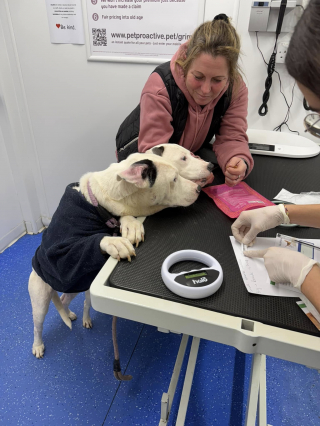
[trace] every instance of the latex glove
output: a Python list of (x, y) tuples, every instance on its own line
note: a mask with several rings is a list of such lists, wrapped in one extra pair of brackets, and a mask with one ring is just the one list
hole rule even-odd
[(261, 232), (275, 227), (283, 223), (288, 225), (290, 222), (289, 218), (286, 214), (285, 209), (283, 204), (274, 206), (270, 206), (253, 210), (241, 212), (240, 216), (236, 220), (231, 227), (233, 235), (237, 241), (249, 246), (253, 245), (256, 235)]
[(315, 260), (311, 259), (299, 252), (292, 251), (288, 249), (275, 247), (263, 250), (250, 250), (244, 251), (244, 255), (251, 258), (263, 258), (270, 280), (276, 283), (292, 283), (294, 287), (298, 288), (301, 292), (301, 286), (307, 275), (315, 264), (319, 265)]
[(238, 157), (232, 157), (228, 163), (227, 162), (225, 173), (224, 171), (225, 177), (225, 183), (229, 186), (234, 186), (240, 182), (245, 176), (247, 168), (246, 164), (242, 158)]

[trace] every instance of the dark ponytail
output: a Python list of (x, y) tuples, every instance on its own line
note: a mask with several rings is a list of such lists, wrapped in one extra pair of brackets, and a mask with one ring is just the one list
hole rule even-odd
[(305, 11), (296, 26), (290, 42), (285, 61), (286, 66), (290, 75), (296, 80), (305, 86), (320, 98), (320, 0), (310, 0), (310, 1)]
[(213, 20), (214, 21), (220, 20), (224, 21), (229, 24), (230, 22), (228, 16), (224, 14), (219, 14), (215, 16)]

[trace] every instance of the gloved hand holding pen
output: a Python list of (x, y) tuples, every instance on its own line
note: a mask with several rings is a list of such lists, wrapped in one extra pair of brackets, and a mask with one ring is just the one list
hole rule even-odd
[(319, 265), (315, 260), (311, 259), (299, 252), (289, 250), (284, 248), (272, 247), (262, 250), (250, 250), (244, 251), (244, 255), (251, 258), (263, 258), (270, 280), (276, 283), (292, 283), (294, 287), (298, 288), (301, 292), (301, 286), (310, 271), (314, 265)]
[(283, 223), (288, 225), (290, 221), (285, 211), (284, 205), (281, 204), (276, 206), (271, 206), (259, 209), (242, 212), (240, 215), (231, 227), (233, 235), (237, 241), (245, 245), (252, 246), (257, 235), (259, 233), (266, 230), (271, 229)]

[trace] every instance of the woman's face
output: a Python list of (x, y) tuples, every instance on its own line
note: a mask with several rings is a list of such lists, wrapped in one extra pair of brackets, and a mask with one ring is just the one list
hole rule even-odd
[(198, 105), (204, 106), (208, 104), (218, 96), (224, 88), (228, 81), (229, 75), (227, 61), (223, 56), (214, 57), (209, 54), (201, 53), (197, 58), (193, 60), (190, 66), (185, 79), (187, 89), (192, 97)]

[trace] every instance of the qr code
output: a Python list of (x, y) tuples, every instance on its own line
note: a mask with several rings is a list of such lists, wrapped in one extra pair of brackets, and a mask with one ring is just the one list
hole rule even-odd
[(92, 30), (93, 40), (93, 46), (107, 46), (107, 40), (106, 33), (106, 29), (97, 29), (93, 28)]

